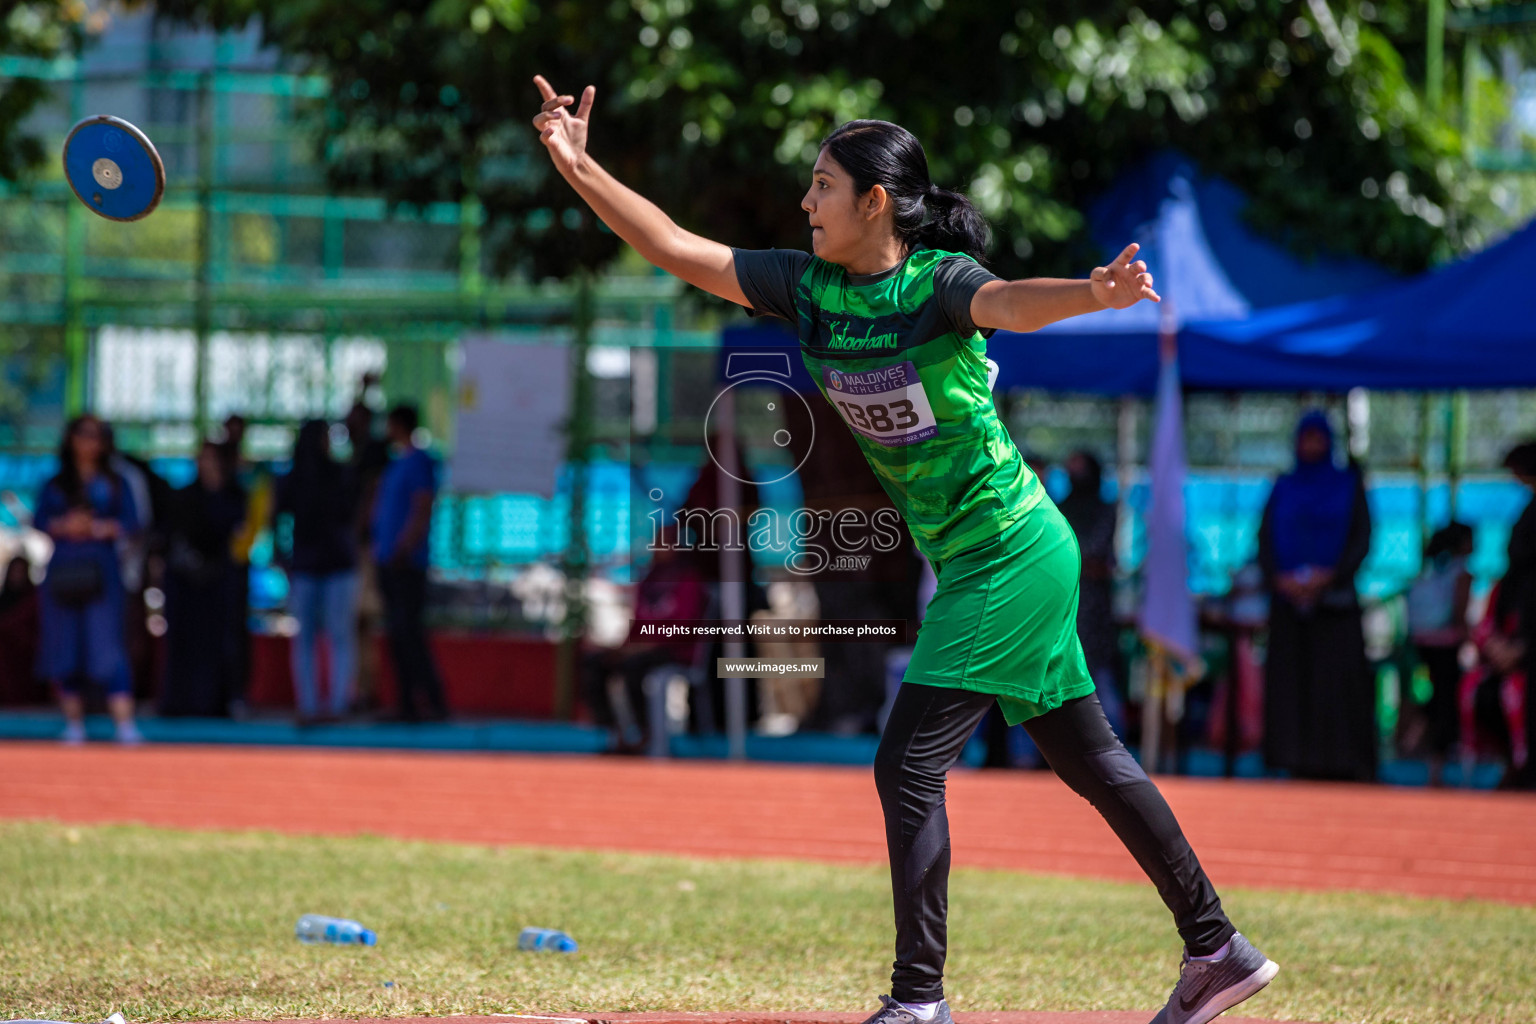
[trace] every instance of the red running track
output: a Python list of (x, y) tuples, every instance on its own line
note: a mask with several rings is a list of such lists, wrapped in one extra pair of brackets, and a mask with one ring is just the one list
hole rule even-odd
[[(599, 1016), (502, 1014), (490, 1017), (454, 1017), (454, 1024), (860, 1024), (869, 1015), (861, 1013), (807, 1013), (791, 1014), (747, 1013), (654, 1012), (611, 1014)], [(998, 1012), (958, 1011), (954, 1015), (957, 1024), (1147, 1024), (1145, 1011), (1071, 1012), (1063, 1013), (1010, 1011)], [(425, 1018), (356, 1020), (350, 1024), (441, 1024), (441, 1019)], [(1220, 1024), (1284, 1024), (1243, 1017), (1222, 1016)]]
[[(370, 833), (417, 839), (635, 851), (714, 857), (781, 857), (840, 862), (884, 863), (884, 832), (869, 769), (545, 756), (210, 747), (74, 748), (31, 743), (0, 745), (0, 817), (84, 822), (132, 822), (191, 829), (263, 829), (316, 834)], [(1536, 905), (1536, 799), (1530, 795), (1268, 782), (1235, 782), (1164, 777), (1158, 781), (1217, 886), (1365, 890)], [(956, 865), (1141, 881), (1139, 869), (1092, 808), (1047, 773), (958, 772), (951, 777), (949, 808)]]

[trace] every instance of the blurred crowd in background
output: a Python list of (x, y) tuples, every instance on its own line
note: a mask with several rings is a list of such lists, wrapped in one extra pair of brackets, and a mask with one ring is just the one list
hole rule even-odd
[[(24, 551), (10, 559), (0, 597), (0, 684), (13, 701), (55, 693), (66, 717), (65, 742), (84, 742), (84, 698), (92, 688), (105, 694), (121, 742), (139, 742), (133, 695), (150, 691), (159, 716), (246, 716), (250, 661), (250, 555), (259, 532), (275, 526), (278, 561), (288, 576), (292, 675), (298, 720), (304, 724), (338, 721), (369, 701), (356, 686), (376, 626), (386, 637), (400, 698), (394, 714), (404, 720), (447, 717), (447, 708), (425, 633), (427, 535), (437, 483), (436, 460), (414, 443), (419, 417), (413, 405), (397, 405), (386, 415), (384, 436), (374, 434), (372, 411), (359, 402), (340, 425), (310, 419), (299, 427), (288, 471), (276, 476), (243, 457), (246, 422), (234, 415), (196, 450), (194, 480), (175, 489), (147, 462), (116, 448), (111, 425), (90, 414), (69, 420), (59, 446), (58, 471), (39, 491), (31, 524), (52, 542), (46, 565), (33, 565)], [(332, 437), (340, 435), (350, 452), (344, 461), (333, 456)], [(329, 683), (321, 700), (321, 666)]]
[[(65, 742), (83, 742), (85, 698), (104, 695), (121, 743), (139, 742), (134, 694), (150, 694), (157, 716), (245, 717), (250, 674), (249, 561), (257, 533), (272, 529), (276, 560), (287, 576), (290, 669), (297, 722), (314, 725), (359, 716), (405, 721), (442, 720), (451, 713), (427, 628), (430, 526), (440, 467), (420, 441), (416, 408), (396, 405), (376, 435), (372, 410), (359, 401), (342, 422), (303, 421), (286, 467), (256, 467), (242, 455), (246, 423), (234, 415), (196, 450), (196, 478), (174, 489), (146, 462), (116, 448), (111, 425), (89, 414), (70, 420), (60, 441), (57, 471), (38, 494), (32, 525), (53, 541), (46, 566), (15, 555), (0, 590), (0, 697), (11, 703), (55, 697), (66, 716)], [(1364, 467), (1338, 453), (1328, 416), (1314, 411), (1296, 427), (1294, 467), (1276, 478), (1259, 526), (1256, 558), (1223, 599), (1205, 603), (1203, 625), (1227, 640), (1225, 672), (1179, 694), (1173, 742), (1208, 744), (1260, 749), (1267, 769), (1302, 778), (1368, 781), (1377, 777), (1380, 748), (1376, 661), (1369, 652), (1355, 577), (1371, 546)], [(1528, 506), (1510, 535), (1507, 574), (1481, 601), (1473, 595), (1473, 529), (1453, 520), (1429, 537), (1420, 575), (1405, 594), (1411, 679), (1392, 740), (1394, 753), (1427, 760), (1432, 784), (1450, 762), (1498, 761), (1505, 786), (1529, 786), (1534, 703), (1524, 698), (1530, 653), (1536, 644), (1536, 507)], [(629, 634), (613, 644), (588, 636), (577, 673), (584, 716), (610, 731), (614, 751), (644, 751), (654, 729), (716, 733), (724, 727), (719, 642), (645, 636), (647, 622), (719, 618), (722, 577), (718, 553), (684, 542), (691, 512), (702, 524), (722, 503), (715, 466), (706, 461), (628, 598)], [(749, 656), (825, 659), (825, 678), (777, 676), (751, 681), (749, 715), (760, 733), (814, 732), (853, 735), (878, 731), (911, 647), (902, 643), (756, 642)], [(1059, 503), (1083, 552), (1079, 633), (1099, 694), (1117, 731), (1135, 740), (1138, 726), (1127, 710), (1144, 695), (1135, 646), (1115, 600), (1118, 506), (1105, 498), (1104, 467), (1091, 451), (1073, 451), (1060, 463), (1069, 487)], [(866, 579), (746, 582), (746, 613), (751, 619), (920, 619), (935, 580), (908, 543)], [(987, 765), (1041, 767), (1023, 729), (1008, 729), (998, 717), (981, 728)], [(1536, 442), (1511, 449), (1504, 465), (1526, 487), (1536, 486)], [(382, 633), (396, 700), (381, 708), (374, 634)], [(758, 507), (757, 487), (745, 482), (736, 500), (745, 517)]]

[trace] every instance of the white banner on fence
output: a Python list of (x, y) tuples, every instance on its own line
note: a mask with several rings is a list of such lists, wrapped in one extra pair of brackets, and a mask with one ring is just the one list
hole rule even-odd
[(458, 382), (454, 453), (451, 471), (452, 489), (462, 493), (513, 492), (552, 497), (566, 450), (565, 423), (568, 416), (571, 391), (571, 350), (568, 344), (553, 342), (524, 343), (496, 335), (471, 335), (462, 341), (463, 363)]

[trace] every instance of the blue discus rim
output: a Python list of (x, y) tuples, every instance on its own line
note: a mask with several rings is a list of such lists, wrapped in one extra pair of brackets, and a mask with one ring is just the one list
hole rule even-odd
[(145, 218), (157, 208), (164, 194), (166, 178), (162, 159), (146, 134), (129, 122), (111, 115), (95, 115), (81, 120), (71, 128), (63, 146), (62, 159), (66, 180), (79, 201), (99, 217), (120, 222), (129, 222)]

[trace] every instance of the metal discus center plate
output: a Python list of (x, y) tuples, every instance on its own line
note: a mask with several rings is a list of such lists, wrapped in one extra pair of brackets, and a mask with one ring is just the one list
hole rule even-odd
[(108, 115), (97, 115), (83, 120), (72, 128), (64, 144), (63, 161), (66, 178), (75, 194), (85, 206), (104, 218), (120, 221), (138, 220), (152, 212), (161, 200), (165, 185), (165, 172), (160, 156), (145, 134), (127, 121)]
[(96, 160), (92, 166), (92, 175), (97, 184), (106, 189), (118, 189), (123, 183), (123, 175), (120, 166), (114, 161), (109, 158), (104, 157)]

